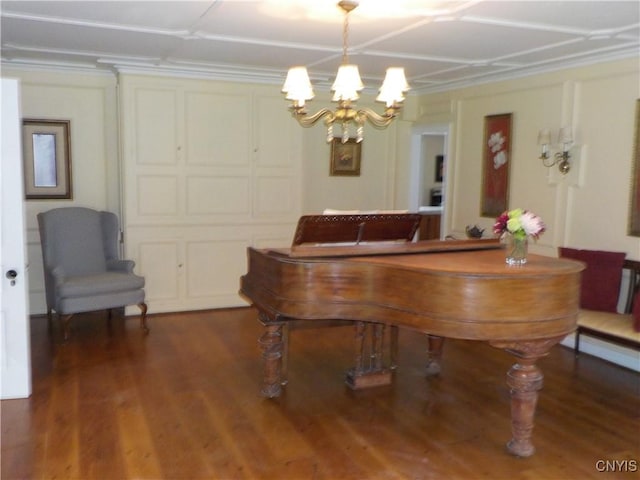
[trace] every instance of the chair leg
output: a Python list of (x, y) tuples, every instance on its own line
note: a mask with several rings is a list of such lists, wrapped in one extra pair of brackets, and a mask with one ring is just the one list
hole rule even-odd
[(51, 308), (47, 308), (47, 325), (48, 333), (51, 333), (52, 329), (52, 310)]
[(61, 323), (62, 323), (64, 339), (65, 343), (69, 338), (70, 334), (70, 323), (71, 319), (73, 316), (73, 314), (67, 314), (69, 315), (64, 315), (60, 316)]
[(137, 305), (141, 309), (140, 322), (141, 329), (146, 333), (150, 332), (146, 322), (147, 305), (144, 302)]
[(574, 353), (577, 357), (579, 355), (580, 349), (579, 351), (580, 335), (580, 330), (578, 327), (575, 332), (574, 349)]

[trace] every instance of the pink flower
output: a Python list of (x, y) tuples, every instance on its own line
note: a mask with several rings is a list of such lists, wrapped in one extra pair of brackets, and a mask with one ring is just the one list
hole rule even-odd
[(541, 218), (533, 213), (528, 211), (525, 211), (520, 218), (520, 221), (522, 228), (527, 235), (530, 235), (537, 239), (546, 229), (546, 227)]

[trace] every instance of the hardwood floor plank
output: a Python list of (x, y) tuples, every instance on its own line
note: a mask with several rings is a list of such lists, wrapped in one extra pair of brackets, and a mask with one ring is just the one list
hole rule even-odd
[(149, 316), (150, 335), (142, 335), (135, 320), (113, 318), (110, 328), (103, 314), (88, 314), (74, 321), (70, 342), (61, 346), (56, 330), (49, 336), (43, 316), (32, 318), (33, 394), (30, 399), (3, 401), (1, 479), (164, 479), (265, 480), (492, 479), (553, 480), (634, 478), (637, 472), (600, 472), (595, 466), (599, 459), (640, 464), (640, 375), (584, 354), (576, 359), (570, 349), (557, 347), (539, 364), (546, 377), (540, 396), (534, 433), (535, 455), (524, 460), (507, 454), (505, 444), (510, 437), (510, 400), (505, 375), (515, 360), (506, 353), (475, 341), (446, 341), (441, 375), (425, 378), (426, 342), (424, 335), (401, 329), (398, 365), (392, 385), (353, 392), (343, 384), (345, 371), (353, 365), (353, 327), (296, 330), (291, 334), (289, 380), (280, 398), (266, 399), (260, 396), (262, 368), (258, 338), (262, 331), (253, 309), (246, 308)]

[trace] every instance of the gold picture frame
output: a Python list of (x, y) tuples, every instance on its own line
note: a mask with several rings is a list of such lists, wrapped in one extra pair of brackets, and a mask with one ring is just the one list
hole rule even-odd
[(23, 137), (23, 161), (25, 192), (25, 199), (72, 199), (72, 191), (70, 133), (70, 120), (23, 119), (22, 129)]
[(640, 237), (640, 99), (636, 99), (635, 118), (634, 141), (633, 149), (630, 200), (628, 235)]
[(330, 176), (359, 176), (361, 164), (361, 142), (357, 142), (355, 138), (351, 138), (345, 143), (339, 138), (332, 138), (331, 147)]

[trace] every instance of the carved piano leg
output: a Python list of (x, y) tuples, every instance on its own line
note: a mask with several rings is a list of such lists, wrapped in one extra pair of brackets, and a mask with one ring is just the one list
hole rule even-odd
[(263, 380), (263, 386), (261, 394), (266, 397), (272, 398), (280, 395), (282, 388), (281, 378), (283, 346), (283, 323), (272, 323), (265, 314), (259, 313), (259, 321), (265, 326), (265, 331), (259, 340), (262, 351), (264, 373)]
[(441, 361), (444, 342), (444, 338), (442, 337), (431, 335), (427, 335), (428, 339), (428, 345), (426, 369), (426, 375), (429, 376), (438, 375), (441, 370)]
[(535, 450), (532, 440), (535, 413), (539, 390), (543, 387), (543, 373), (535, 364), (538, 359), (546, 356), (552, 346), (561, 341), (564, 336), (550, 339), (526, 342), (489, 342), (492, 346), (504, 349), (516, 357), (517, 361), (507, 374), (507, 383), (510, 388), (511, 398), (512, 438), (507, 444), (507, 449), (511, 454), (521, 457), (527, 457), (533, 455)]

